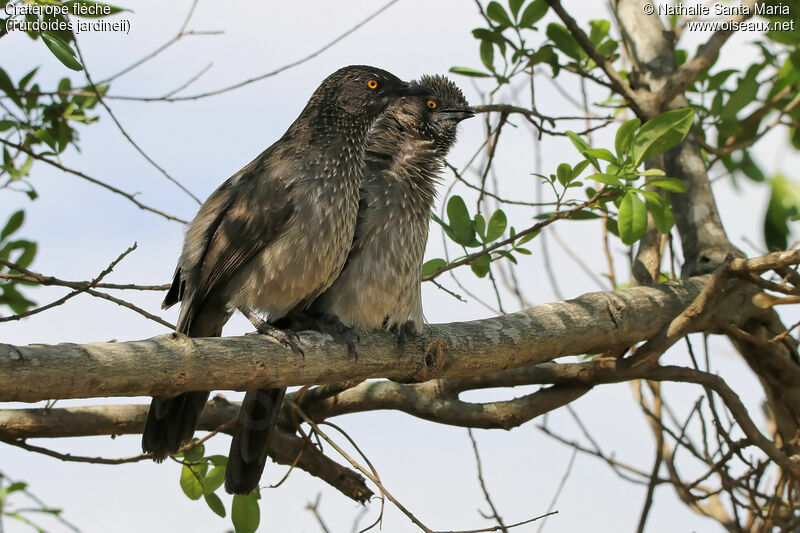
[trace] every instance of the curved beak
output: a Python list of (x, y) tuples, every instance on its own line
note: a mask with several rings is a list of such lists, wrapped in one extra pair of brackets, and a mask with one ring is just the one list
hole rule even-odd
[(475, 111), (470, 107), (465, 108), (455, 109), (445, 109), (439, 112), (442, 117), (443, 118), (457, 121), (458, 122), (475, 116)]
[(386, 91), (392, 96), (402, 97), (409, 96), (428, 96), (432, 94), (432, 91), (427, 87), (417, 84), (404, 83), (400, 86)]

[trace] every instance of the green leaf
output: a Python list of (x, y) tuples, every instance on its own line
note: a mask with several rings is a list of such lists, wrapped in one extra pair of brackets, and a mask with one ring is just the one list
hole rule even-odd
[(771, 180), (771, 194), (764, 222), (764, 233), (765, 241), (769, 250), (786, 250), (788, 243), (788, 239), (791, 233), (788, 221), (800, 213), (800, 186), (780, 174)]
[(11, 80), (5, 71), (0, 67), (0, 88), (18, 107), (23, 108), (23, 104), (21, 99), (18, 93)]
[(504, 8), (497, 1), (493, 1), (488, 4), (486, 11), (487, 16), (498, 23), (502, 26), (514, 26), (513, 22), (508, 15)]
[(672, 228), (675, 222), (674, 216), (665, 199), (659, 194), (653, 191), (645, 190), (641, 190), (640, 193), (647, 201), (656, 226), (661, 233), (667, 234)]
[(617, 163), (616, 157), (608, 150), (604, 148), (595, 148), (593, 149), (589, 149), (584, 152), (584, 154), (590, 156), (607, 161), (613, 163)]
[(665, 174), (663, 170), (655, 168), (651, 168), (653, 169), (647, 169), (638, 173), (639, 176), (649, 177), (656, 176), (661, 177), (665, 176)]
[(24, 210), (19, 210), (11, 215), (2, 231), (0, 231), (0, 242), (3, 242), (8, 236), (12, 234), (19, 229), (24, 221)]
[(480, 236), (484, 242), (486, 238), (486, 223), (484, 217), (480, 214), (476, 214), (473, 220), (473, 226), (478, 236)]
[(539, 231), (536, 231), (529, 233), (520, 238), (517, 242), (516, 240), (515, 246), (519, 246), (524, 244), (528, 242), (537, 236), (540, 232)]
[(554, 43), (556, 47), (570, 57), (577, 60), (581, 60), (581, 50), (577, 42), (567, 29), (562, 25), (555, 23), (551, 23), (547, 25), (546, 33), (547, 37)]
[(209, 462), (215, 466), (221, 467), (225, 467), (227, 464), (227, 457), (223, 455), (213, 455), (206, 458)]
[(647, 209), (645, 203), (632, 191), (628, 191), (623, 197), (619, 206), (618, 223), (619, 236), (624, 244), (631, 245), (637, 241), (645, 234), (647, 227)]
[(204, 497), (205, 501), (211, 510), (220, 517), (225, 518), (226, 514), (225, 508), (220, 498), (215, 493), (205, 494)]
[(491, 242), (502, 236), (507, 226), (507, 218), (505, 214), (502, 210), (499, 209), (494, 212), (489, 221), (486, 238), (486, 242)]
[(720, 117), (726, 119), (733, 119), (742, 108), (755, 100), (760, 85), (756, 78), (761, 69), (758, 65), (751, 65), (744, 77), (740, 78), (737, 87), (730, 96), (720, 112)]
[(589, 22), (591, 27), (589, 38), (592, 43), (596, 46), (600, 44), (603, 39), (607, 36), (610, 29), (610, 22), (607, 20), (593, 20)]
[(560, 163), (557, 168), (557, 173), (556, 173), (558, 181), (564, 186), (565, 186), (571, 181), (572, 177), (572, 168), (569, 164), (565, 163)]
[(663, 113), (649, 120), (641, 126), (634, 139), (632, 149), (632, 154), (634, 162), (634, 168), (638, 168), (641, 162), (664, 152), (678, 145), (688, 133), (692, 125), (694, 116), (694, 110), (690, 108), (684, 108)]
[(260, 511), (257, 499), (257, 493), (254, 492), (246, 496), (238, 495), (234, 495), (232, 508), (231, 517), (236, 533), (255, 533), (258, 527), (260, 520)]
[(618, 159), (622, 162), (624, 154), (629, 152), (636, 131), (639, 127), (641, 123), (640, 118), (634, 118), (623, 123), (617, 131), (615, 139), (615, 147)]
[(183, 465), (180, 478), (180, 486), (186, 496), (192, 500), (199, 500), (203, 495), (203, 487), (202, 483), (203, 475), (200, 465)]
[(203, 495), (209, 495), (216, 491), (224, 482), (226, 467), (217, 466), (211, 469), (205, 476), (203, 483)]
[(590, 147), (586, 141), (575, 133), (568, 130), (566, 134), (573, 144), (578, 151), (578, 152), (582, 153), (589, 149)]
[(449, 72), (456, 74), (473, 77), (492, 77), (491, 74), (480, 71), (466, 67), (451, 67)]
[(622, 187), (623, 185), (621, 180), (615, 176), (611, 174), (602, 173), (598, 173), (590, 176), (588, 178), (597, 181), (606, 185), (613, 186)]
[(471, 243), (474, 239), (474, 230), (471, 219), (464, 200), (457, 195), (450, 198), (447, 205), (447, 209), (448, 221), (450, 229), (456, 242), (465, 246)]
[(525, 28), (529, 28), (545, 16), (549, 7), (545, 0), (534, 0), (524, 10), (519, 22), (519, 26)]
[(39, 67), (36, 67), (33, 69), (20, 79), (18, 86), (19, 90), (24, 90), (27, 85), (37, 72)]
[(494, 46), (491, 41), (482, 40), (479, 47), (481, 60), (485, 67), (494, 73)]
[(41, 32), (42, 39), (46, 45), (57, 59), (64, 65), (72, 70), (79, 71), (83, 70), (83, 67), (77, 59), (76, 54), (72, 49), (69, 44), (54, 34), (49, 32)]
[(729, 76), (733, 74), (739, 72), (734, 69), (728, 69), (719, 72), (709, 77), (707, 91), (715, 91), (719, 89), (725, 82)]
[(202, 461), (204, 457), (205, 451), (204, 445), (200, 444), (195, 446), (184, 452), (183, 456), (187, 462), (198, 462)]
[(421, 270), (421, 275), (424, 277), (430, 275), (435, 271), (446, 266), (447, 264), (445, 260), (440, 258), (436, 258), (428, 261), (423, 264)]
[(651, 179), (647, 181), (647, 184), (661, 188), (672, 192), (685, 193), (687, 189), (686, 183), (679, 179), (675, 178), (666, 178), (661, 178)]
[(509, 6), (513, 15), (515, 20), (516, 20), (522, 5), (523, 5), (525, 0), (509, 0)]
[(476, 258), (470, 262), (470, 266), (473, 272), (480, 278), (485, 277), (489, 271), (491, 262), (491, 258), (488, 253), (480, 256)]

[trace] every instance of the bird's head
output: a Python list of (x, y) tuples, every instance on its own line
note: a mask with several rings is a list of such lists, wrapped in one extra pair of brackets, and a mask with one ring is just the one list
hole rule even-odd
[(319, 89), (330, 94), (340, 109), (350, 114), (374, 118), (384, 111), (391, 102), (403, 96), (426, 96), (432, 92), (425, 87), (418, 84), (405, 82), (394, 75), (380, 68), (362, 65), (352, 65), (343, 68), (330, 75), (323, 83)]
[(405, 98), (393, 107), (394, 114), (399, 123), (405, 128), (415, 130), (425, 139), (433, 142), (439, 155), (444, 157), (456, 141), (457, 126), (460, 121), (474, 116), (475, 112), (469, 105), (461, 90), (454, 83), (444, 76), (434, 75), (423, 75), (418, 83), (430, 89), (431, 94)]

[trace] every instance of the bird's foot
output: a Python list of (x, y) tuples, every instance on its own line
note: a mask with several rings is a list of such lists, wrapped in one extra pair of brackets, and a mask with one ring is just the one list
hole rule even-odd
[(390, 327), (388, 330), (396, 336), (398, 347), (402, 350), (404, 350), (407, 341), (410, 336), (414, 336), (417, 332), (417, 328), (414, 322), (410, 320), (401, 325), (397, 324)]
[(303, 357), (304, 358), (304, 352), (299, 343), (300, 338), (296, 332), (289, 330), (280, 329), (264, 321), (256, 327), (258, 333), (269, 336), (281, 343), (282, 345), (291, 349), (294, 353)]
[(276, 327), (264, 320), (249, 308), (241, 307), (239, 309), (255, 327), (257, 331), (256, 333), (269, 336), (276, 340), (284, 346), (291, 349), (294, 353), (304, 358), (304, 352), (299, 343), (300, 337), (293, 331), (282, 329)]
[(330, 313), (323, 313), (318, 316), (313, 318), (309, 317), (309, 327), (319, 332), (331, 335), (337, 341), (347, 346), (349, 352), (358, 360), (358, 353), (356, 347), (356, 343), (361, 339), (354, 328), (346, 325), (336, 316)]

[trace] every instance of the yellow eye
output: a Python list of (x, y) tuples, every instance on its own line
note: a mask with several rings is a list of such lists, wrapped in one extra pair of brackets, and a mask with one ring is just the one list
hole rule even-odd
[(437, 103), (433, 100), (428, 100), (426, 103), (427, 107), (430, 109), (434, 109), (437, 107)]
[(373, 90), (377, 89), (378, 85), (379, 85), (377, 80), (373, 79), (370, 79), (367, 83), (368, 89), (369, 87), (372, 91)]

